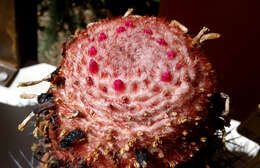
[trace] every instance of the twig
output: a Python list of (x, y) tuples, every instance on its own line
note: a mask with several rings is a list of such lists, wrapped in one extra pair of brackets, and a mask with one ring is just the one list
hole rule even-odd
[(203, 35), (210, 30), (206, 27), (203, 27), (197, 35), (193, 38), (192, 42), (192, 46), (195, 46), (197, 43), (198, 45), (198, 43)]
[(93, 25), (99, 23), (97, 22), (92, 22), (87, 24), (87, 28), (91, 27)]
[(206, 31), (207, 32), (210, 30), (206, 27), (203, 27), (197, 35), (193, 38), (192, 43), (192, 47), (194, 47), (198, 44), (202, 44), (205, 41), (219, 38), (221, 35), (217, 33), (207, 33), (206, 35)]
[(221, 115), (226, 116), (229, 114), (230, 108), (229, 103), (230, 105), (230, 98), (227, 94), (223, 93), (220, 93), (223, 98), (225, 98), (225, 110), (223, 114)]
[(206, 34), (201, 37), (199, 42), (202, 43), (207, 40), (210, 40), (220, 38), (221, 35), (217, 33), (210, 33)]
[(23, 82), (20, 82), (17, 87), (25, 87), (29, 86), (36, 85), (44, 81), (48, 82), (50, 79), (51, 78), (47, 77), (40, 80), (34, 81)]
[(34, 111), (33, 113), (32, 111), (23, 121), (22, 123), (18, 125), (18, 129), (19, 131), (23, 131), (25, 127), (28, 123), (35, 115)]
[(32, 99), (36, 97), (38, 95), (34, 94), (28, 94), (24, 93), (20, 95), (20, 98), (25, 99)]
[(180, 28), (184, 33), (187, 33), (188, 32), (188, 28), (184, 26), (184, 25), (179, 22), (175, 20), (172, 20), (169, 25), (170, 26), (176, 26)]
[(123, 17), (127, 17), (127, 16), (131, 15), (134, 9), (133, 8), (129, 8), (126, 12)]

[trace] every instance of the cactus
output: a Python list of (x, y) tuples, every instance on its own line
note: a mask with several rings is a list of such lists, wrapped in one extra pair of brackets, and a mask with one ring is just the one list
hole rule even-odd
[(211, 96), (217, 92), (214, 71), (210, 63), (201, 50), (201, 43), (208, 39), (219, 38), (217, 33), (205, 33), (209, 30), (205, 28), (193, 39), (187, 33), (187, 28), (176, 21), (168, 23), (163, 19), (154, 17), (145, 17), (133, 15), (129, 12), (123, 17), (104, 20), (89, 25), (85, 30), (77, 31), (72, 39), (63, 45), (62, 60), (60, 67), (52, 74), (48, 81), (52, 84), (48, 94), (55, 106), (43, 107), (34, 114), (42, 117), (36, 126), (45, 139), (45, 146), (48, 150), (42, 158), (41, 166), (43, 167), (55, 162), (77, 167), (118, 167), (140, 168), (167, 167), (175, 167), (185, 163), (197, 154), (199, 150), (207, 146), (207, 139), (212, 136), (218, 128), (214, 122), (219, 114), (212, 112)]

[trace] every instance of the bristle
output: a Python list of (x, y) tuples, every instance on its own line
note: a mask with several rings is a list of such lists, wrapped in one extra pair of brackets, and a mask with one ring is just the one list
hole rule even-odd
[(23, 82), (20, 82), (17, 87), (26, 87), (36, 85), (40, 83), (46, 81), (44, 82), (48, 82), (51, 80), (49, 79), (51, 78), (47, 77), (40, 80), (34, 81)]
[(172, 20), (169, 25), (170, 26), (176, 26), (181, 29), (184, 33), (187, 33), (188, 32), (188, 28), (184, 26), (184, 25), (179, 22), (175, 20)]
[(124, 17), (126, 17), (132, 14), (134, 10), (133, 8), (129, 8), (125, 14), (124, 13)]

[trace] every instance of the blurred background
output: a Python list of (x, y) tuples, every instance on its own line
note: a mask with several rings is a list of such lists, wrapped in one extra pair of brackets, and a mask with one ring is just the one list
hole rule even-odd
[[(260, 56), (259, 52), (260, 26), (259, 20), (260, 16), (260, 5), (257, 0), (245, 1), (246, 0), (226, 1), (222, 0), (216, 1), (208, 1), (204, 0), (192, 1), (160, 0), (51, 0), (0, 0), (0, 86), (0, 104), (0, 118), (3, 120), (1, 128), (6, 128), (1, 136), (0, 144), (11, 135), (17, 141), (21, 135), (17, 131), (16, 126), (30, 110), (36, 101), (32, 102), (24, 101), (21, 103), (17, 96), (12, 96), (12, 94), (22, 93), (15, 88), (18, 81), (23, 81), (27, 79), (35, 80), (51, 72), (60, 63), (61, 57), (61, 44), (74, 33), (76, 29), (84, 29), (88, 23), (94, 22), (101, 19), (115, 17), (124, 14), (128, 8), (134, 8), (134, 14), (165, 17), (169, 20), (175, 19), (188, 27), (190, 36), (195, 36), (203, 26), (209, 27), (212, 32), (217, 32), (222, 35), (220, 39), (207, 42), (203, 45), (204, 50), (210, 59), (217, 72), (218, 82), (220, 90), (231, 96), (231, 118), (241, 121), (245, 121), (250, 115), (258, 116), (258, 120), (254, 122), (260, 123), (259, 114), (256, 115), (257, 107), (260, 102)], [(36, 66), (41, 63), (47, 63), (46, 65)], [(18, 104), (24, 108), (16, 107)], [(34, 66), (33, 71), (29, 67)], [(30, 137), (26, 140), (30, 141)]]

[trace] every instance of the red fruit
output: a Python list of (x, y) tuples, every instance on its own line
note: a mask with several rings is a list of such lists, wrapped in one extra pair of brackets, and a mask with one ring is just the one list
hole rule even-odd
[(120, 92), (124, 90), (125, 90), (125, 85), (123, 81), (119, 79), (118, 79), (114, 81), (113, 86), (116, 91), (120, 91)]
[(105, 35), (102, 31), (102, 33), (100, 33), (98, 40), (100, 42), (106, 39), (107, 38), (106, 33)]
[(177, 63), (176, 66), (176, 70), (180, 70), (181, 69), (183, 65), (181, 63)]
[(88, 76), (86, 79), (87, 84), (90, 86), (92, 86), (94, 84), (92, 78)]
[(167, 54), (170, 59), (174, 59), (176, 57), (176, 53), (173, 51), (168, 51)]
[(127, 20), (125, 23), (126, 26), (129, 27), (133, 28), (134, 26), (132, 20)]
[(169, 82), (173, 79), (172, 78), (171, 72), (166, 72), (162, 74), (161, 79), (161, 80), (165, 82)]
[[(210, 64), (206, 57), (200, 52), (199, 45), (194, 45), (194, 40), (175, 25), (168, 25), (162, 18), (129, 16), (108, 20), (100, 21), (77, 34), (72, 41), (67, 43), (63, 49), (64, 56), (60, 67), (52, 77), (52, 86), (49, 92), (54, 95), (55, 109), (49, 111), (47, 116), (41, 124), (49, 123), (48, 127), (42, 127), (48, 130), (48, 134), (44, 134), (49, 143), (47, 152), (44, 158), (46, 163), (53, 162), (53, 159), (59, 160), (78, 168), (83, 163), (88, 167), (99, 168), (110, 167), (108, 168), (142, 167), (146, 165), (150, 168), (174, 166), (172, 165), (185, 162), (199, 149), (206, 145), (200, 140), (202, 136), (214, 134), (214, 122), (207, 122), (210, 115), (207, 109), (209, 102), (208, 95), (215, 93), (215, 78)], [(77, 46), (86, 46), (88, 53), (84, 52)], [(133, 26), (134, 22), (134, 29), (125, 29)], [(76, 69), (81, 66), (81, 70)]]
[(98, 69), (99, 70), (97, 62), (93, 59), (91, 59), (89, 63), (89, 71), (93, 74), (94, 74), (98, 73)]
[(94, 46), (90, 46), (92, 47), (89, 49), (89, 55), (91, 56), (95, 56), (97, 53), (97, 51), (95, 47)]
[(152, 30), (150, 29), (144, 29), (144, 33), (151, 35), (153, 34)]
[(107, 88), (106, 87), (102, 87), (102, 91), (106, 93), (107, 92)]
[(158, 39), (157, 41), (160, 45), (165, 46), (167, 45), (167, 42), (162, 38)]
[(116, 31), (118, 32), (116, 33), (121, 33), (125, 31), (126, 30), (125, 27), (121, 26), (119, 27), (118, 27)]

